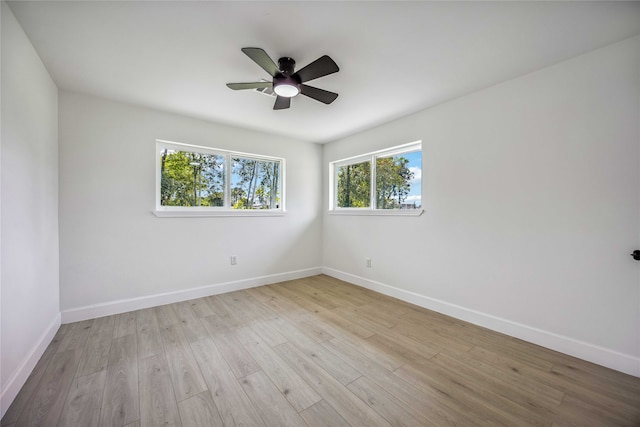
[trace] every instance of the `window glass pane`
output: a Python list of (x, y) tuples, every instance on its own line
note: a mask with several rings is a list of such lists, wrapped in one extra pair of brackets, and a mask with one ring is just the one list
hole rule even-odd
[(161, 168), (161, 206), (224, 206), (224, 157), (219, 155), (167, 149), (163, 149), (160, 156)]
[(376, 158), (376, 209), (416, 209), (421, 208), (421, 175), (422, 163), (421, 150), (392, 156), (380, 157)]
[(337, 206), (343, 208), (365, 208), (370, 206), (370, 187), (371, 171), (370, 162), (365, 162), (337, 167)]
[(231, 200), (231, 205), (232, 209), (280, 209), (280, 185), (281, 165), (281, 161), (275, 161), (257, 160), (248, 158), (232, 157)]

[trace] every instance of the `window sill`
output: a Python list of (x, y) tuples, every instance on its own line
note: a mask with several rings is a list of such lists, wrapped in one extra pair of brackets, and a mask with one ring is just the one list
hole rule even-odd
[(389, 210), (356, 209), (339, 209), (337, 210), (329, 210), (330, 215), (373, 216), (420, 216), (424, 211), (423, 209)]
[(190, 211), (164, 210), (154, 210), (153, 213), (156, 217), (163, 218), (192, 217), (264, 217), (285, 216), (286, 212), (281, 210), (221, 210), (217, 211), (207, 210)]

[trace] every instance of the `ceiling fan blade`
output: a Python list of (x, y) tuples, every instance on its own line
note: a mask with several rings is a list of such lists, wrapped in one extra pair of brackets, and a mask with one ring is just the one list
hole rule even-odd
[(241, 50), (250, 58), (268, 73), (270, 76), (275, 77), (276, 73), (279, 71), (277, 66), (274, 62), (263, 49), (259, 48), (242, 48)]
[(235, 90), (252, 89), (257, 89), (268, 88), (272, 87), (272, 83), (270, 82), (253, 82), (251, 83), (228, 83), (227, 86), (231, 89)]
[(340, 71), (337, 65), (329, 56), (325, 55), (304, 67), (295, 73), (300, 79), (302, 83), (308, 81), (334, 73)]
[(324, 103), (329, 104), (333, 102), (338, 96), (338, 94), (333, 92), (328, 91), (303, 84), (301, 87), (301, 93), (307, 96)]
[(273, 108), (275, 110), (287, 109), (290, 108), (290, 104), (291, 98), (287, 97), (277, 96), (277, 98)]

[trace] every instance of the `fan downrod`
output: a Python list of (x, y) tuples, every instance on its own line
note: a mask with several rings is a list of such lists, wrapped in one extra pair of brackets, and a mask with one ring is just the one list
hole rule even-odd
[(287, 57), (283, 57), (278, 60), (278, 67), (281, 73), (286, 76), (290, 76), (294, 73), (295, 65), (295, 61), (293, 58)]

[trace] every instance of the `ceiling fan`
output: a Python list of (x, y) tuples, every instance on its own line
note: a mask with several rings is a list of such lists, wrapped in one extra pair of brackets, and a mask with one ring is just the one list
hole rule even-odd
[(228, 87), (234, 90), (271, 88), (277, 96), (273, 109), (278, 110), (290, 108), (291, 99), (300, 93), (323, 103), (330, 104), (338, 97), (337, 93), (332, 92), (306, 85), (305, 82), (338, 72), (338, 65), (326, 54), (294, 73), (295, 61), (289, 57), (283, 57), (278, 60), (277, 66), (262, 48), (241, 48), (243, 52), (269, 74), (273, 78), (272, 82), (266, 81), (247, 83), (227, 83)]

